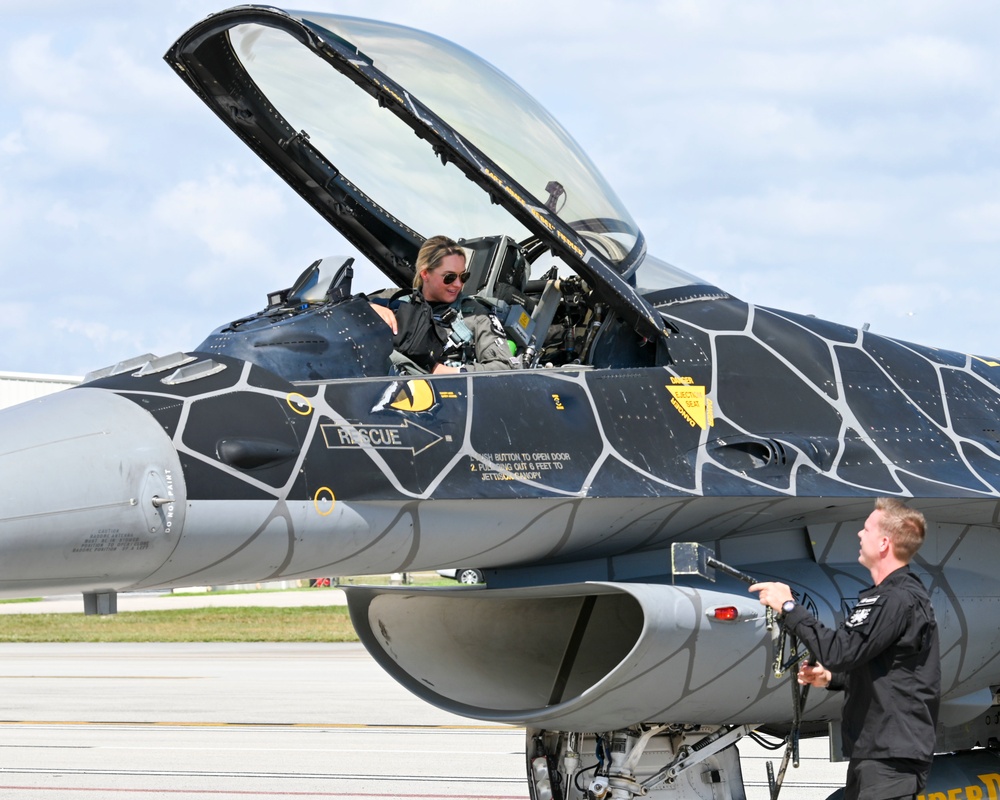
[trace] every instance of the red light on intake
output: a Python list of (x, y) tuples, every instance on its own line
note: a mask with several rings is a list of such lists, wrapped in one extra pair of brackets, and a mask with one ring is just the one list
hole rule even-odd
[(714, 619), (722, 621), (735, 621), (739, 619), (739, 610), (733, 606), (725, 606), (723, 607), (716, 607), (712, 615)]

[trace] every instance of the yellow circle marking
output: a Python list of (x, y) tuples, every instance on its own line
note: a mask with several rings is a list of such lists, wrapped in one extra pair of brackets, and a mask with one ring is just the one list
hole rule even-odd
[[(329, 488), (324, 486), (319, 488), (314, 495), (314, 505), (318, 514), (322, 516), (326, 516), (332, 513), (336, 501), (333, 491)], [(329, 495), (330, 508), (325, 511), (320, 508), (320, 502), (326, 500), (326, 498), (321, 496), (325, 494)]]
[[(311, 403), (308, 398), (301, 394), (293, 391), (286, 396), (286, 401), (292, 410), (296, 413), (305, 416), (311, 414), (313, 409)], [(301, 408), (304, 406), (304, 410)]]

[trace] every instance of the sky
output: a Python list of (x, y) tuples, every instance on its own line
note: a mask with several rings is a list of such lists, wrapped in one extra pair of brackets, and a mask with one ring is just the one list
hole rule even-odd
[[(544, 104), (588, 153), (645, 233), (651, 252), (751, 303), (808, 314), (913, 342), (982, 355), (1000, 356), (996, 311), (1000, 304), (1000, 7), (994, 0), (884, 0), (880, 2), (800, 0), (622, 0), (597, 6), (561, 0), (509, 0), (471, 5), (457, 0), (297, 0), (294, 7), (381, 19), (431, 31), (483, 56)], [(148, 352), (160, 355), (195, 348), (215, 327), (263, 308), (268, 292), (288, 286), (317, 257), (354, 252), (343, 239), (229, 132), (161, 59), (168, 48), (190, 25), (230, 4), (201, 0), (0, 0), (0, 370), (78, 375)], [(382, 287), (381, 273), (359, 261), (355, 289)]]

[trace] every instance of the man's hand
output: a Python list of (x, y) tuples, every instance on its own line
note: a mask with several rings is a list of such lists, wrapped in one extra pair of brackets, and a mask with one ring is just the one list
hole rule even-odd
[(447, 365), (443, 363), (438, 363), (431, 369), (432, 374), (455, 374), (459, 372), (458, 368)]
[(755, 584), (749, 587), (749, 592), (759, 592), (759, 599), (761, 604), (770, 607), (776, 612), (781, 612), (783, 603), (794, 598), (790, 589), (786, 584), (775, 582), (764, 582)]
[(806, 662), (801, 665), (797, 675), (797, 680), (800, 685), (808, 685), (820, 688), (826, 687), (832, 681), (832, 673), (820, 664), (811, 665)]

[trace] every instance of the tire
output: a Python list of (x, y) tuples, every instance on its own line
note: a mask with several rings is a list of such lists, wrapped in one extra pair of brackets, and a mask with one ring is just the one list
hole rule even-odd
[(482, 571), (478, 569), (467, 568), (459, 570), (457, 576), (456, 576), (459, 583), (470, 585), (484, 583), (485, 581)]

